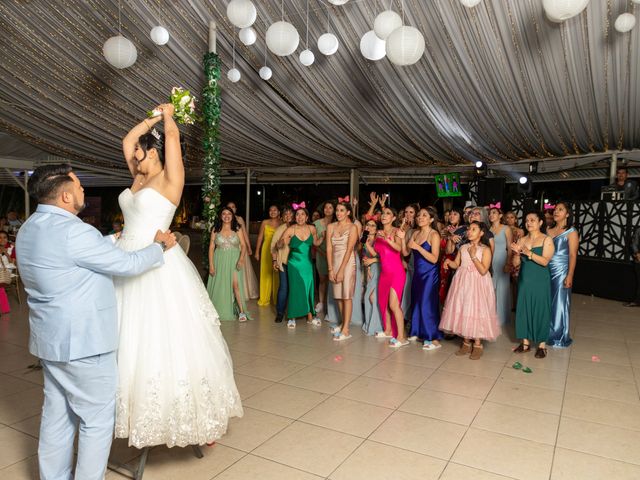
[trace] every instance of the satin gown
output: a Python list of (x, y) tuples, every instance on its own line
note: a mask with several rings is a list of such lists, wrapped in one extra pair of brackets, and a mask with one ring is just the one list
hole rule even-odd
[(555, 248), (555, 252), (549, 264), (549, 269), (551, 284), (551, 322), (548, 345), (556, 347), (567, 347), (571, 345), (572, 341), (569, 332), (570, 306), (571, 298), (571, 288), (564, 288), (564, 282), (569, 270), (569, 242), (568, 240), (569, 234), (576, 229), (572, 227), (553, 239)]
[(313, 264), (311, 258), (311, 249), (313, 245), (313, 236), (311, 235), (304, 241), (300, 240), (294, 233), (289, 243), (290, 251), (287, 266), (288, 285), (289, 284), (287, 315), (290, 319), (306, 316), (309, 312), (315, 315), (314, 302), (314, 285)]
[(509, 227), (504, 226), (498, 234), (494, 236), (495, 248), (494, 254), (492, 260), (492, 277), (496, 298), (496, 307), (501, 327), (510, 322), (511, 313), (510, 273), (504, 273), (504, 267), (508, 259), (506, 231)]
[(386, 322), (390, 320), (394, 338), (397, 337), (398, 333), (396, 319), (391, 311), (388, 319), (386, 313), (389, 303), (389, 297), (392, 289), (394, 291), (401, 306), (404, 285), (406, 280), (406, 272), (402, 263), (401, 252), (397, 251), (391, 247), (386, 239), (380, 237), (376, 237), (374, 247), (380, 259), (381, 271), (378, 286), (378, 303), (382, 318), (383, 327), (386, 327)]
[[(440, 283), (438, 263), (431, 263), (418, 252), (413, 251), (413, 276), (411, 286), (411, 327), (410, 336), (415, 336), (422, 340), (440, 340), (443, 336), (439, 329), (440, 318), (439, 303), (439, 287)], [(431, 246), (427, 240), (420, 246), (431, 253)]]
[[(209, 296), (217, 311), (221, 321), (233, 321), (237, 319), (240, 309), (233, 291), (233, 281), (234, 275), (237, 276), (238, 286), (240, 290), (240, 296), (243, 302), (242, 309), (246, 312), (244, 283), (243, 278), (244, 270), (237, 271), (236, 266), (241, 253), (240, 244), (240, 240), (237, 233), (234, 232), (228, 237), (223, 236), (219, 231), (215, 238), (214, 263), (215, 271), (215, 275), (209, 275), (207, 283), (207, 289)], [(245, 263), (250, 260), (245, 257)]]
[[(332, 288), (334, 299), (353, 299), (356, 283), (356, 267), (355, 252), (348, 252), (349, 257), (344, 270), (344, 277), (342, 282), (336, 283), (331, 283), (330, 287)], [(350, 230), (348, 229), (340, 235), (335, 233), (331, 238), (333, 258), (332, 263), (335, 273), (340, 268), (345, 256), (348, 244)]]
[[(365, 267), (365, 274), (366, 288), (364, 294), (364, 312), (363, 331), (368, 335), (374, 335), (375, 333), (383, 330), (381, 316), (378, 303), (378, 284), (380, 273), (380, 263), (376, 262)], [(370, 257), (365, 247), (364, 254), (366, 257)]]
[(267, 223), (264, 229), (263, 240), (260, 257), (260, 286), (259, 284), (260, 296), (257, 304), (261, 306), (266, 306), (271, 304), (275, 305), (277, 302), (277, 294), (279, 282), (279, 273), (273, 268), (271, 252), (271, 240), (276, 229)]
[[(549, 269), (538, 264), (522, 255), (519, 277), (516, 313), (516, 337), (520, 339), (529, 339), (536, 347), (539, 343), (548, 341), (549, 334), (551, 311), (551, 286)], [(544, 247), (540, 246), (530, 249), (535, 254), (541, 256)]]

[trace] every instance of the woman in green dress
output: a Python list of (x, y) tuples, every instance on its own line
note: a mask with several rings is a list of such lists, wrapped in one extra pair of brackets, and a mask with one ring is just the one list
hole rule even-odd
[(514, 267), (520, 267), (516, 314), (516, 337), (522, 339), (520, 344), (513, 352), (518, 353), (525, 353), (530, 351), (532, 343), (537, 345), (535, 358), (545, 358), (547, 354), (546, 343), (548, 338), (551, 319), (551, 283), (548, 265), (554, 253), (554, 245), (552, 239), (544, 233), (544, 216), (538, 212), (532, 212), (526, 215), (525, 224), (528, 234), (515, 243), (511, 243), (511, 249), (514, 253), (513, 258)]
[(241, 323), (247, 320), (245, 301), (243, 274), (243, 266), (247, 250), (245, 240), (233, 211), (226, 206), (219, 213), (211, 233), (208, 257), (209, 257), (209, 275), (207, 285), (208, 294), (217, 311), (221, 321), (233, 321), (237, 318)]
[(285, 231), (278, 243), (279, 249), (287, 245), (290, 251), (287, 264), (287, 271), (289, 288), (288, 297), (288, 328), (296, 328), (296, 318), (306, 316), (308, 322), (315, 326), (320, 326), (321, 322), (316, 316), (314, 305), (314, 278), (311, 251), (313, 245), (317, 245), (323, 240), (318, 238), (315, 226), (308, 224), (309, 214), (305, 208), (298, 208), (295, 214), (295, 223)]

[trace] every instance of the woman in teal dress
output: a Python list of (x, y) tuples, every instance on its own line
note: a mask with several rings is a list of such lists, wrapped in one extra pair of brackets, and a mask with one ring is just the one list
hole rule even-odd
[(238, 223), (231, 208), (225, 207), (219, 213), (211, 233), (211, 238), (209, 248), (209, 275), (207, 283), (207, 289), (209, 296), (217, 311), (221, 321), (233, 321), (237, 319), (241, 322), (247, 321), (243, 275), (243, 265), (246, 255), (246, 244)]
[(516, 337), (522, 339), (514, 353), (525, 353), (530, 351), (532, 343), (537, 345), (535, 358), (545, 358), (547, 354), (546, 343), (548, 338), (551, 318), (551, 285), (548, 265), (554, 253), (553, 240), (542, 232), (544, 224), (544, 216), (538, 212), (532, 212), (526, 215), (525, 226), (529, 233), (516, 243), (511, 244), (514, 266), (520, 266), (516, 315)]
[(362, 240), (363, 246), (363, 262), (365, 269), (365, 277), (366, 289), (364, 295), (364, 314), (363, 331), (368, 335), (374, 335), (378, 332), (383, 330), (382, 320), (378, 304), (378, 283), (380, 272), (380, 265), (378, 256), (373, 247), (379, 226), (376, 219), (368, 219), (365, 225), (365, 234)]
[(549, 346), (561, 348), (570, 346), (572, 342), (569, 331), (569, 324), (571, 293), (579, 243), (579, 238), (577, 230), (573, 226), (571, 208), (567, 202), (557, 202), (553, 214), (554, 224), (548, 233), (553, 240), (555, 252), (549, 265), (551, 280), (551, 323), (548, 341)]
[(278, 244), (279, 248), (289, 245), (289, 256), (287, 264), (287, 271), (289, 288), (287, 314), (289, 319), (287, 324), (288, 328), (296, 328), (296, 318), (307, 317), (307, 321), (315, 326), (321, 326), (321, 321), (315, 316), (314, 299), (314, 284), (313, 265), (311, 255), (312, 246), (320, 243), (315, 226), (307, 224), (309, 216), (306, 208), (298, 208), (295, 214), (295, 223), (286, 230)]

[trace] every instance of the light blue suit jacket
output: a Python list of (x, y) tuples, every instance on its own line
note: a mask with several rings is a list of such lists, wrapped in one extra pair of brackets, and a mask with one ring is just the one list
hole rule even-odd
[(41, 204), (20, 229), (16, 241), (16, 253), (19, 270), (28, 296), (30, 331), (29, 349), (32, 354), (44, 360), (63, 362), (118, 350), (118, 328), (116, 298), (111, 275), (134, 276), (163, 264), (163, 249), (156, 243), (136, 252), (127, 252), (118, 248), (109, 237), (103, 237), (97, 229), (83, 222), (76, 216), (56, 206)]

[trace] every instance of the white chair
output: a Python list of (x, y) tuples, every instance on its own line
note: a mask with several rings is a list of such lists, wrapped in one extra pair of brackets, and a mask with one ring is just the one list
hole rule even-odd
[(188, 255), (190, 247), (190, 237), (187, 235), (181, 235), (181, 236), (177, 243), (184, 251), (186, 255)]

